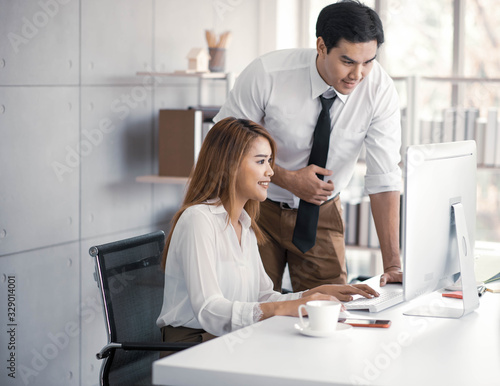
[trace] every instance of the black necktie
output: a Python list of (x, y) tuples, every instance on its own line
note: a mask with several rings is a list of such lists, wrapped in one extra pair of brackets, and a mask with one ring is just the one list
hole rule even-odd
[[(314, 246), (316, 239), (316, 233), (319, 215), (319, 206), (302, 200), (300, 200), (294, 232), (292, 242), (303, 254)], [(325, 167), (329, 148), (331, 124), (329, 111), (335, 98), (327, 99), (320, 95), (322, 107), (314, 132), (313, 143), (308, 164), (314, 164), (323, 168)], [(324, 175), (317, 175), (323, 181)]]

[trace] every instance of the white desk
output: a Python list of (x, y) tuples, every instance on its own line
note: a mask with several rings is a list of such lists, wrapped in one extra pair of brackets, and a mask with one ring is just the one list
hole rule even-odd
[[(432, 385), (500, 385), (500, 294), (486, 292), (480, 299), (480, 307), (475, 312), (458, 320), (448, 319), (413, 317), (401, 315), (404, 310), (431, 297), (434, 301), (461, 302), (455, 299), (444, 299), (436, 293), (409, 303), (404, 303), (374, 315), (380, 319), (392, 319), (392, 325), (389, 329), (355, 328), (341, 332), (330, 338), (314, 338), (303, 336), (293, 328), (299, 318), (287, 317), (275, 317), (157, 361), (153, 364), (153, 383), (160, 385), (249, 385), (253, 386), (280, 385), (292, 386), (317, 385), (354, 385), (358, 384), (410, 386)], [(364, 312), (352, 312), (353, 315), (371, 316)]]

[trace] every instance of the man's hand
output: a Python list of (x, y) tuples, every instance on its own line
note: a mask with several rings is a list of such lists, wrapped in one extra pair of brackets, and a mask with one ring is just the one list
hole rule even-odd
[(290, 171), (282, 168), (277, 165), (275, 167), (275, 174), (272, 179), (272, 182), (289, 191), (301, 199), (316, 205), (320, 205), (329, 198), (334, 189), (334, 185), (332, 181), (325, 182), (317, 177), (317, 174), (327, 176), (332, 175), (332, 171), (327, 169), (322, 168), (316, 165), (311, 164), (304, 168), (294, 171)]
[(384, 286), (388, 283), (402, 283), (403, 279), (403, 273), (399, 267), (392, 267), (385, 270), (384, 274), (381, 275), (380, 282), (380, 286)]

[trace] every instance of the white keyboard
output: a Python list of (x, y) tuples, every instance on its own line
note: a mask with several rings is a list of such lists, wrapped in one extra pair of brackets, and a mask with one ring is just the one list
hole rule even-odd
[[(404, 296), (403, 289), (401, 284), (389, 284), (383, 287), (374, 288), (381, 296), (369, 299), (362, 297), (343, 304), (347, 310), (367, 310), (371, 312), (378, 312), (404, 301)], [(370, 285), (369, 281), (365, 281), (366, 284)], [(372, 285), (372, 288), (376, 286)]]

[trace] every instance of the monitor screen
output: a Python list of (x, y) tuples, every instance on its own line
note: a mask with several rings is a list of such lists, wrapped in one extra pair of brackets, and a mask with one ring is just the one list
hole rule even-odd
[[(463, 247), (473, 274), (473, 256), (476, 210), (476, 145), (474, 141), (460, 141), (458, 142), (409, 146), (407, 150), (405, 169), (405, 185), (403, 215), (403, 241), (404, 273), (403, 284), (406, 301), (454, 284), (463, 269), (458, 252)], [(460, 204), (460, 220), (469, 238), (460, 235), (457, 241), (455, 221), (457, 208), (453, 204)]]

